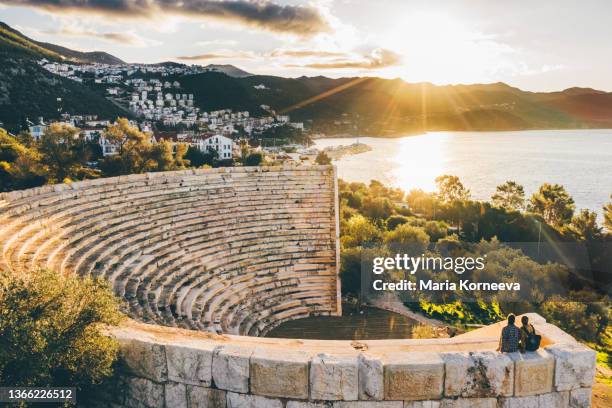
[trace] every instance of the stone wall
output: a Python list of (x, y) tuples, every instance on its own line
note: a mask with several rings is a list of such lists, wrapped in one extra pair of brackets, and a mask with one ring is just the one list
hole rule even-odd
[[(543, 348), (537, 352), (501, 354), (495, 351), (500, 324), (450, 339), (366, 341), (356, 342), (276, 339), (218, 335), (132, 323), (113, 331), (122, 348), (122, 367), (114, 389), (107, 394), (117, 406), (138, 407), (317, 408), (532, 408), (585, 408), (590, 406), (591, 390), (595, 372), (595, 353), (537, 315), (531, 313), (530, 318), (539, 333), (544, 335)], [(105, 407), (111, 403), (102, 396), (98, 398)]]
[(236, 334), (260, 335), (284, 321), (314, 315), (336, 315), (341, 313), (337, 267), (337, 210), (335, 169), (331, 166), (288, 166), (284, 167), (240, 167), (143, 174), (48, 186), (22, 191), (0, 194), (0, 267), (15, 271), (41, 266), (51, 268), (59, 273), (77, 273), (83, 276), (102, 276), (110, 281), (116, 294), (126, 300), (129, 315), (136, 320), (169, 326)]

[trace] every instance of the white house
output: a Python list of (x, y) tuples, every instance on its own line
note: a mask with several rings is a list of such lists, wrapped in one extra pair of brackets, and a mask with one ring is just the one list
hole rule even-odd
[(103, 155), (104, 157), (117, 154), (119, 151), (119, 146), (113, 143), (112, 143), (105, 138), (104, 137), (100, 137), (99, 139), (99, 143), (101, 147)]
[(39, 141), (42, 137), (45, 131), (46, 131), (48, 127), (40, 118), (39, 123), (40, 124), (34, 124), (36, 125), (29, 126), (29, 131), (34, 140)]
[(231, 138), (220, 135), (214, 135), (216, 136), (211, 136), (205, 139), (201, 139), (198, 143), (198, 148), (204, 152), (212, 149), (216, 150), (218, 154), (218, 158), (221, 160), (228, 160), (233, 158), (233, 152), (234, 142)]

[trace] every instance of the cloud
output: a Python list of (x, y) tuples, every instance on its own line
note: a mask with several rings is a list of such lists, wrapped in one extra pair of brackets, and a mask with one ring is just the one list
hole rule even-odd
[(269, 57), (279, 57), (302, 58), (314, 57), (319, 58), (342, 57), (347, 55), (346, 53), (333, 51), (326, 51), (306, 50), (284, 49), (277, 49), (270, 52)]
[(375, 49), (368, 55), (355, 58), (337, 58), (330, 61), (309, 63), (301, 65), (297, 64), (289, 64), (285, 67), (296, 68), (329, 69), (356, 69), (373, 70), (398, 65), (401, 61), (401, 57), (396, 53), (390, 50), (379, 48)]
[(257, 56), (251, 52), (243, 51), (219, 50), (219, 51), (189, 56), (182, 56), (176, 57), (177, 60), (186, 61), (203, 61), (221, 59), (252, 59)]
[(64, 27), (56, 30), (44, 30), (39, 32), (44, 34), (77, 37), (89, 37), (131, 46), (140, 47), (159, 45), (159, 42), (143, 38), (131, 32), (99, 32), (77, 28)]
[(230, 40), (218, 39), (217, 40), (213, 40), (199, 41), (195, 43), (198, 46), (233, 46), (238, 44), (238, 41), (234, 40)]
[(194, 18), (211, 18), (223, 21), (234, 22), (269, 31), (294, 34), (301, 36), (310, 36), (323, 32), (332, 31), (329, 23), (320, 10), (312, 6), (280, 5), (267, 0), (0, 0), (0, 3), (18, 6), (26, 6), (40, 8), (54, 12), (69, 12), (78, 11), (108, 14), (114, 17), (142, 17), (151, 18), (164, 13), (178, 14)]

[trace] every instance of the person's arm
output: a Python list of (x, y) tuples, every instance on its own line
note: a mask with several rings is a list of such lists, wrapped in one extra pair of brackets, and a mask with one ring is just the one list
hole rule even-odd
[(520, 331), (520, 335), (519, 348), (521, 353), (524, 353), (526, 349), (526, 341), (527, 337), (524, 330), (521, 327)]
[(499, 342), (498, 347), (496, 350), (496, 351), (501, 352), (502, 343), (503, 333), (503, 328), (502, 331), (500, 334)]

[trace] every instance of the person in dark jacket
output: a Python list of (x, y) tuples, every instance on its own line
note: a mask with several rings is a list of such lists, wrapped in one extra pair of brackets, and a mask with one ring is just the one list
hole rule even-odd
[(535, 351), (539, 348), (541, 336), (537, 335), (534, 327), (529, 322), (529, 318), (526, 316), (522, 316), (521, 321), (522, 325), (520, 329), (521, 333), (521, 338), (519, 347), (521, 352), (530, 351)]
[(499, 345), (497, 350), (506, 353), (510, 353), (518, 351), (521, 338), (521, 331), (515, 324), (516, 316), (513, 314), (509, 314), (507, 319), (508, 323), (502, 330)]

